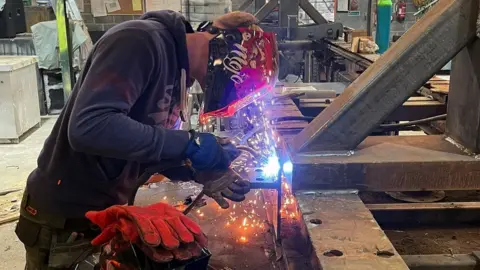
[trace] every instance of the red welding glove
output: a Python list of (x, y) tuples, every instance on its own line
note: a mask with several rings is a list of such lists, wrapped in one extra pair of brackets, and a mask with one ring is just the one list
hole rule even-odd
[(204, 248), (208, 241), (198, 225), (175, 208), (165, 203), (158, 203), (147, 207), (129, 206), (113, 206), (101, 211), (93, 211), (87, 212), (86, 217), (102, 229), (102, 233), (92, 241), (92, 245), (101, 245), (110, 241), (119, 233), (127, 240), (133, 243), (142, 243), (149, 247), (162, 247), (168, 250), (174, 250), (179, 248), (181, 244), (190, 244), (195, 243)]

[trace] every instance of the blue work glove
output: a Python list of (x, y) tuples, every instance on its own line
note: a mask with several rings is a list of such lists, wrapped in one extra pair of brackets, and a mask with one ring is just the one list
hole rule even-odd
[(197, 171), (223, 171), (228, 169), (232, 161), (238, 157), (241, 152), (227, 139), (217, 137), (209, 133), (198, 133), (191, 131), (192, 136), (188, 144), (185, 152), (186, 156), (190, 161), (193, 168)]

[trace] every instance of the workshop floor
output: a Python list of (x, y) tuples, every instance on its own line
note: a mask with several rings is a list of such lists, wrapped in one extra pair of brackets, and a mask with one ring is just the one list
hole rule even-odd
[[(210, 199), (206, 199), (206, 205), (194, 211), (190, 214), (202, 227), (209, 238), (209, 249), (213, 255), (210, 261), (213, 270), (256, 269), (268, 270), (273, 269), (275, 260), (273, 238), (267, 219), (265, 205), (259, 192), (251, 192), (245, 203), (237, 204), (229, 210), (222, 210)], [(21, 197), (28, 175), (36, 166), (36, 160), (46, 138), (53, 127), (56, 117), (42, 118), (42, 125), (38, 128), (33, 130), (18, 144), (0, 145), (0, 221), (15, 220), (18, 215), (18, 210)], [(198, 186), (188, 183), (156, 183), (147, 188), (143, 188), (138, 192), (136, 204), (143, 205), (163, 201), (176, 205), (182, 204), (183, 200), (189, 195), (197, 194), (200, 190)], [(14, 231), (16, 222), (10, 222), (0, 226), (0, 270), (24, 269), (24, 252), (23, 247), (16, 237)], [(12, 191), (4, 195), (4, 191)]]

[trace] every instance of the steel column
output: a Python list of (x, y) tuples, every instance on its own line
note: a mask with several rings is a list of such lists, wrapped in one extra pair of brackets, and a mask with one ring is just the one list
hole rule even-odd
[(418, 89), (463, 48), (475, 38), (476, 27), (475, 23), (477, 18), (479, 5), (478, 0), (441, 0), (381, 57), (374, 63), (355, 81), (326, 109), (306, 128), (295, 137), (291, 145), (294, 152), (310, 152), (330, 150), (348, 150), (353, 149), (366, 138), (371, 131)]
[[(280, 1), (279, 10), (279, 26), (282, 27), (296, 28), (298, 25), (299, 0), (278, 0)], [(293, 18), (293, 16), (295, 20), (289, 18)]]
[(480, 153), (480, 60), (480, 39), (477, 40), (459, 53), (454, 59), (452, 63), (452, 68), (450, 80), (450, 88), (448, 98), (447, 134), (474, 153)]

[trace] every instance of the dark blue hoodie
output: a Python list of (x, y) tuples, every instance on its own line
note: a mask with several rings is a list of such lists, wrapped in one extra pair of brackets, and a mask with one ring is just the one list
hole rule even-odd
[(182, 68), (188, 73), (188, 56), (186, 44), (186, 28), (191, 29), (180, 14), (172, 11), (159, 11), (145, 14), (141, 19), (122, 23), (108, 30), (95, 45), (65, 107), (46, 142), (38, 159), (38, 167), (30, 174), (27, 184), (27, 190), (33, 203), (43, 212), (69, 218), (83, 217), (87, 210), (101, 210), (115, 204), (124, 204), (134, 189), (136, 180), (145, 164), (157, 164), (167, 159), (180, 159), (189, 140), (188, 132), (171, 129), (179, 122), (180, 82)]

